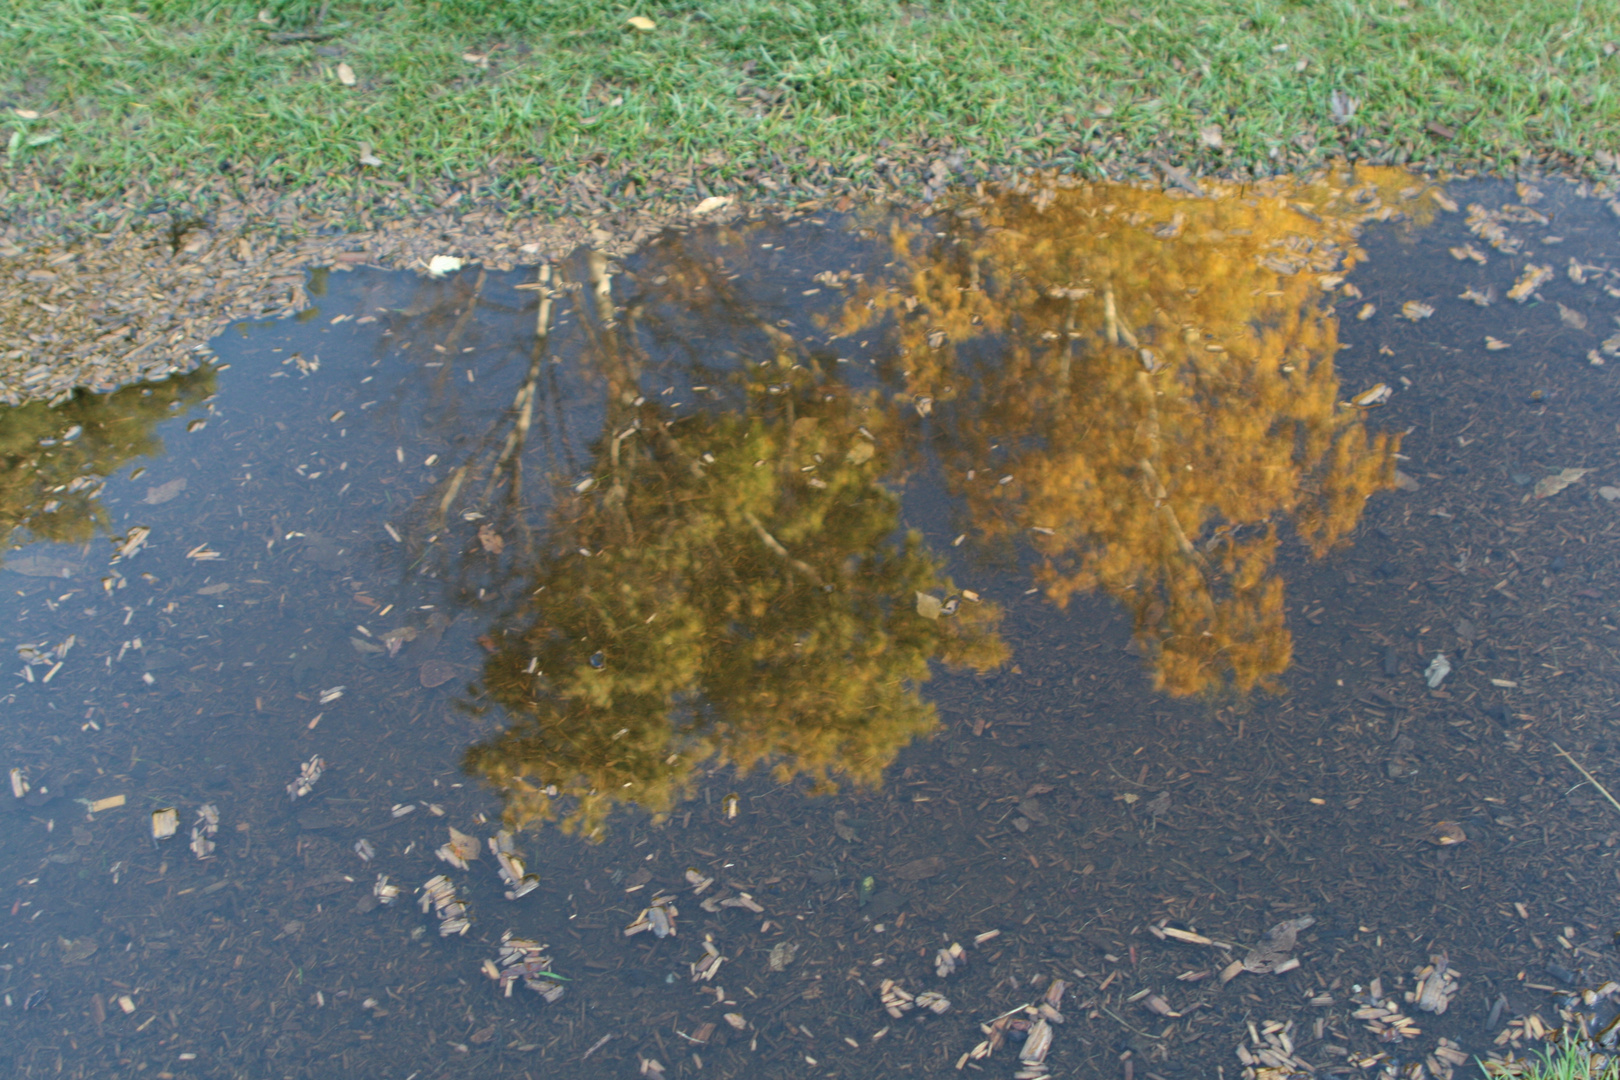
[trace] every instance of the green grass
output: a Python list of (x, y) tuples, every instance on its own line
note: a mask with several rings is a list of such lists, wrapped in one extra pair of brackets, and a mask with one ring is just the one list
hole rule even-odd
[[(1524, 1071), (1512, 1074), (1522, 1080), (1620, 1080), (1620, 1061), (1605, 1055), (1601, 1063), (1594, 1061), (1592, 1053), (1587, 1049), (1571, 1045), (1563, 1045), (1556, 1048), (1549, 1048)], [(1487, 1071), (1488, 1076), (1508, 1075)]]
[[(306, 28), (321, 4), (312, 0), (0, 0), (0, 166), (42, 177), (55, 196), (106, 197), (136, 180), (178, 186), (225, 163), (289, 185), (352, 189), (380, 178), (415, 186), (476, 177), (549, 180), (604, 165), (617, 183), (651, 184), (695, 165), (713, 183), (869, 181), (883, 157), (913, 163), (955, 148), (969, 167), (1145, 157), (1267, 169), (1347, 152), (1497, 163), (1553, 150), (1577, 160), (1620, 145), (1620, 51), (1620, 4), (1590, 0), (1137, 0), (935, 0), (907, 5), (890, 0), (456, 0), (332, 1), (320, 26), (330, 40), (275, 45), (270, 35)], [(1334, 124), (1328, 99), (1338, 89), (1361, 103), (1350, 124)], [(1198, 131), (1219, 124), (1225, 151), (1201, 146)], [(627, 26), (631, 14), (655, 19), (651, 33)], [(384, 164), (359, 166), (363, 142)], [(340, 84), (337, 64), (350, 65), (357, 85)], [(1457, 132), (1446, 140), (1426, 129), (1432, 121)], [(262, 6), (272, 9), (274, 27), (255, 19)]]

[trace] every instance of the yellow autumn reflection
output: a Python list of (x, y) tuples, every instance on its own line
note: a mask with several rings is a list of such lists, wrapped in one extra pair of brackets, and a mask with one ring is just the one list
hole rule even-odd
[(893, 228), (898, 284), (870, 281), (850, 298), (836, 330), (854, 336), (894, 318), (896, 398), (920, 428), (925, 414), (952, 493), (963, 501), (969, 534), (992, 546), (1023, 537), (1037, 553), (1037, 581), (1059, 605), (1081, 591), (1102, 590), (1127, 606), (1160, 688), (1177, 695), (1262, 685), (1287, 667), (1292, 652), (1276, 555), (1287, 530), (1319, 557), (1354, 527), (1366, 496), (1392, 482), (1395, 439), (1369, 433), (1335, 379), (1336, 325), (1326, 292), (1361, 255), (1354, 241), (1360, 225), (1402, 211), (1418, 219), (1432, 208), (1409, 173), (1387, 170), (1244, 187), (1209, 183), (1205, 197), (1111, 185), (1050, 188), (972, 202), (949, 221)]
[(130, 386), (103, 396), (79, 391), (55, 408), (41, 401), (4, 409), (0, 416), (0, 539), (14, 543), (40, 541), (67, 543), (86, 541), (107, 525), (106, 514), (98, 498), (104, 479), (133, 460), (162, 453), (162, 442), (153, 435), (157, 424), (184, 415), (190, 407), (213, 393), (216, 379), (213, 369), (205, 368), (158, 383)]
[(561, 493), (533, 565), (525, 568), (527, 603), (486, 664), (484, 686), (511, 714), (507, 730), (469, 751), (467, 767), (502, 792), (511, 825), (551, 820), (595, 838), (615, 805), (632, 802), (661, 816), (690, 794), (699, 771), (730, 764), (741, 772), (768, 765), (779, 779), (805, 775), (824, 791), (840, 778), (874, 784), (899, 750), (937, 725), (934, 709), (918, 692), (933, 660), (985, 670), (1005, 657), (993, 604), (962, 602), (953, 616), (920, 616), (918, 593), (946, 602), (956, 591), (915, 533), (897, 538), (899, 499), (879, 482), (889, 468), (895, 438), (878, 396), (852, 391), (787, 358), (737, 375), (731, 388), (745, 407), (675, 418), (660, 403), (635, 400), (633, 366), (610, 332), (596, 340), (596, 365), (608, 388), (608, 422), (592, 453), (593, 486)]

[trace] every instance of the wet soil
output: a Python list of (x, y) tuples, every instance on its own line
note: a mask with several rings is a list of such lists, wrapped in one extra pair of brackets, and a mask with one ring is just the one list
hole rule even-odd
[[(1131, 203), (1125, 191), (1041, 192), (930, 218), (826, 215), (669, 235), (615, 264), (583, 253), (559, 261), (553, 294), (528, 271), (469, 268), (438, 281), (370, 270), (309, 279), (298, 318), (237, 325), (211, 344), (219, 363), (107, 395), (12, 410), (2, 605), (19, 653), (5, 690), (4, 763), (28, 786), (5, 806), (0, 984), (12, 1034), (0, 1056), (12, 1076), (633, 1076), (653, 1059), (671, 1076), (950, 1075), (992, 1018), (1069, 981), (1049, 1065), (1054, 1076), (1240, 1076), (1250, 1025), (1292, 1021), (1293, 1055), (1324, 1073), (1424, 1060), (1442, 1037), (1481, 1057), (1514, 1017), (1551, 1014), (1550, 991), (1620, 976), (1611, 940), (1620, 812), (1573, 767), (1620, 779), (1615, 364), (1620, 221), (1571, 189), (1475, 182), (1374, 197), (1357, 236), (1312, 229), (1331, 214), (1299, 192), (1212, 224), (1192, 202)], [(595, 843), (550, 824), (517, 835), (538, 890), (508, 902), (488, 851), (464, 873), (433, 857), (450, 824), (484, 840), (505, 812), (600, 829)], [(568, 989), (553, 1005), (520, 987), (507, 999), (479, 970), (507, 928), (545, 943)], [(1186, 271), (1241, 243), (1240, 226), (1267, 235), (1264, 306), (1185, 308), (1186, 297), (1250, 297), (1251, 258), (1200, 279)], [(1277, 497), (1226, 501), (1220, 518), (1186, 517), (1210, 495), (1181, 471), (1247, 482), (1257, 468), (1295, 477)], [(443, 938), (410, 891), (443, 870), (472, 902), (471, 932)], [(1291, 971), (1220, 976), (1275, 924), (1305, 915)], [(1422, 1033), (1384, 1043), (1353, 1015), (1376, 978)], [(1416, 968), (1443, 953), (1460, 978), (1443, 1015), (1401, 1001)], [(976, 264), (1008, 318), (985, 329), (940, 286)], [(951, 998), (945, 1015), (890, 1019), (877, 997), (884, 978)], [(622, 933), (659, 891), (676, 895), (676, 936)], [(219, 807), (218, 850), (199, 861), (183, 846), (199, 805)], [(1102, 219), (1074, 256), (1034, 222)], [(1186, 554), (1159, 512), (1130, 517), (1132, 506), (1168, 506), (1204, 560)], [(1134, 397), (1135, 378), (1197, 369), (1200, 378)], [(705, 608), (715, 567), (729, 569), (736, 606)], [(154, 842), (150, 811), (178, 808), (182, 835)], [(304, 799), (286, 791), (314, 754), (327, 766)], [(709, 981), (693, 979), (707, 936), (727, 959)], [(1141, 446), (1155, 447), (1164, 494), (1142, 488)], [(1324, 294), (1317, 256), (1357, 263)], [(941, 979), (933, 957), (955, 940), (967, 967)], [(1360, 413), (1343, 402), (1382, 382), (1388, 403)], [(1541, 265), (1557, 272), (1517, 302), (1507, 292)], [(1013, 1048), (968, 1067), (1011, 1077)], [(804, 517), (817, 492), (856, 513)], [(1255, 590), (1220, 557), (1259, 559)], [(1361, 430), (1401, 435), (1398, 453), (1355, 439)], [(1453, 672), (1433, 689), (1423, 675), (1440, 652)], [(1089, 457), (1064, 456), (1076, 415)], [(699, 906), (746, 892), (761, 909)], [(1178, 353), (1180, 314), (1205, 320)], [(1340, 449), (1298, 468), (1313, 438)], [(379, 872), (407, 894), (378, 905)], [(739, 777), (728, 762), (788, 762)], [(1314, 559), (1310, 530), (1339, 531)], [(812, 791), (821, 765), (842, 788)], [(686, 870), (718, 880), (695, 896)]]

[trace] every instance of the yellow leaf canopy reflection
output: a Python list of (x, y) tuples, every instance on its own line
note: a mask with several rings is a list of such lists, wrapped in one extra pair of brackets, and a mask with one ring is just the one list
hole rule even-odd
[(609, 423), (592, 452), (593, 484), (564, 489), (526, 579), (527, 602), (485, 666), (485, 687), (512, 715), (508, 729), (469, 752), (467, 767), (502, 791), (510, 824), (562, 819), (563, 826), (596, 837), (615, 804), (630, 801), (661, 816), (691, 792), (699, 767), (771, 768), (780, 779), (806, 775), (825, 790), (839, 777), (871, 785), (903, 746), (937, 726), (935, 711), (917, 692), (933, 660), (985, 670), (1005, 656), (993, 604), (962, 603), (952, 617), (926, 618), (918, 613), (917, 593), (949, 599), (956, 591), (915, 534), (898, 537), (899, 499), (879, 483), (893, 457), (893, 434), (875, 393), (856, 393), (786, 359), (735, 377), (746, 408), (674, 418), (651, 401), (629, 404), (622, 356), (600, 365), (610, 387)]
[(1326, 291), (1361, 255), (1354, 238), (1362, 223), (1429, 207), (1409, 174), (1392, 171), (1243, 187), (1210, 185), (1205, 198), (1112, 185), (1053, 187), (974, 201), (948, 220), (893, 228), (898, 284), (872, 283), (850, 298), (836, 330), (849, 336), (892, 320), (898, 337), (889, 376), (909, 421), (930, 434), (973, 537), (992, 547), (1023, 539), (1036, 551), (1038, 584), (1062, 605), (1078, 592), (1100, 589), (1127, 606), (1160, 688), (1177, 695), (1265, 684), (1291, 661), (1277, 548), (1287, 527), (1318, 557), (1354, 527), (1366, 496), (1392, 483), (1394, 438), (1369, 434), (1358, 411), (1342, 404), (1332, 361), (1339, 345)]

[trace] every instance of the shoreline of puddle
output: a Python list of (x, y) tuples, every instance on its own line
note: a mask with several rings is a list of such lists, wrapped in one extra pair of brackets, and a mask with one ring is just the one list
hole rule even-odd
[[(1606, 722), (1620, 668), (1601, 638), (1614, 623), (1611, 366), (1600, 331), (1618, 307), (1614, 218), (1561, 192), (1400, 180), (1379, 198), (1423, 207), (1432, 235), (1391, 223), (1343, 235), (1280, 201), (1282, 246), (1243, 245), (1270, 217), (1203, 219), (1192, 201), (1137, 189), (1031, 192), (959, 217), (740, 223), (668, 237), (624, 259), (560, 259), (548, 293), (522, 274), (467, 267), (436, 282), (363, 272), (327, 277), (305, 320), (240, 326), (216, 367), (68, 405), (21, 523), (82, 514), (55, 546), (3, 556), (20, 653), (5, 764), (27, 784), (1, 847), (12, 878), (4, 987), (23, 1033), (10, 1061), (18, 1075), (52, 1068), (61, 1031), (78, 1032), (65, 1069), (235, 1076), (269, 1063), (303, 1076), (569, 1067), (586, 1075), (858, 1075), (901, 1067), (1173, 1077), (1316, 1064), (1317, 1071), (1447, 1070), (1559, 1022), (1557, 993), (1616, 975), (1603, 907), (1620, 831), (1553, 746), (1605, 777), (1620, 759)], [(511, 901), (496, 868), (503, 812), (576, 825), (517, 833), (516, 854), (539, 887)], [(150, 835), (149, 811), (174, 809), (186, 831), (207, 805), (221, 814), (209, 859)], [(384, 901), (375, 876), (412, 891), (440, 873), (472, 906), (465, 936), (448, 904)], [(1519, 304), (1507, 294), (1542, 264), (1556, 269)], [(561, 1001), (544, 1003), (507, 968), (547, 989), (567, 979)], [(874, 700), (889, 723), (856, 722)], [(1427, 685), (1436, 653), (1452, 673)]]

